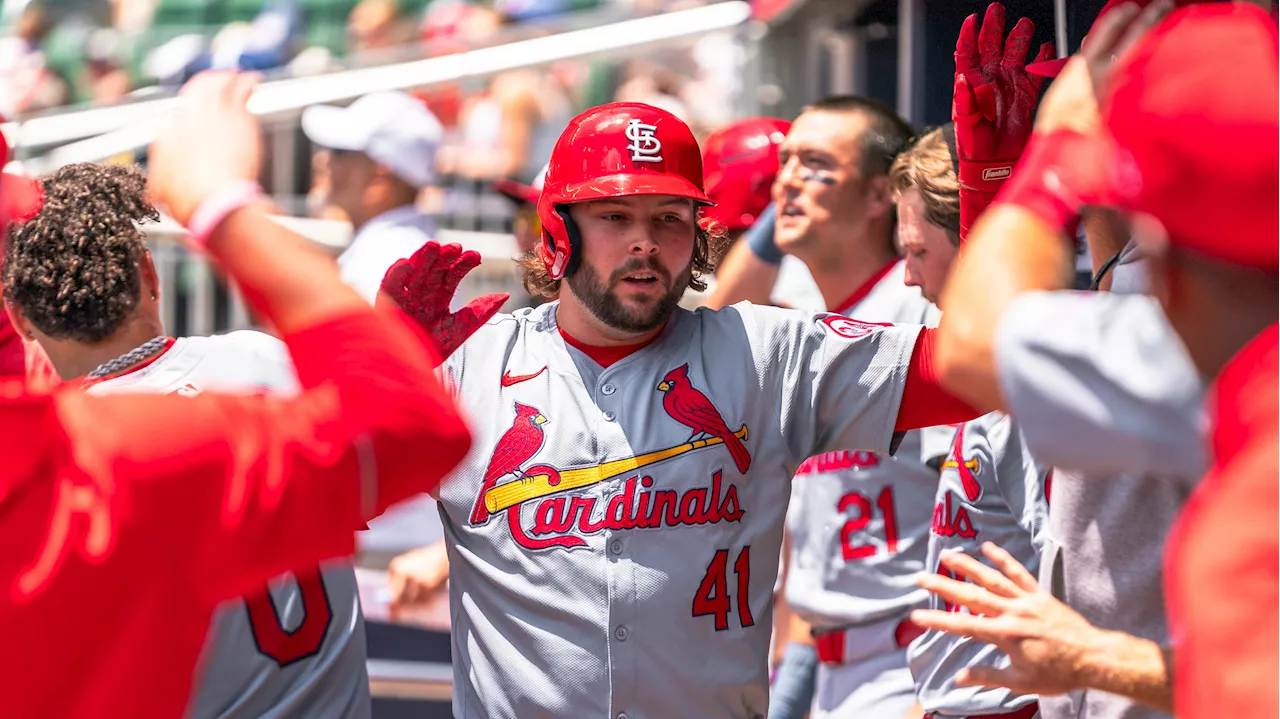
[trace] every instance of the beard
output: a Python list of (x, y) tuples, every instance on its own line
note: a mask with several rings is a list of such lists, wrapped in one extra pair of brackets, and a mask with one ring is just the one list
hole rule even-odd
[[(640, 333), (651, 331), (664, 324), (677, 307), (692, 278), (692, 265), (688, 265), (673, 281), (669, 273), (654, 259), (647, 260), (633, 259), (611, 274), (606, 282), (592, 268), (584, 263), (566, 281), (578, 299), (590, 313), (607, 326), (620, 331)], [(623, 304), (615, 292), (622, 284), (624, 275), (641, 270), (650, 271), (667, 284), (667, 292), (644, 308), (632, 309)]]

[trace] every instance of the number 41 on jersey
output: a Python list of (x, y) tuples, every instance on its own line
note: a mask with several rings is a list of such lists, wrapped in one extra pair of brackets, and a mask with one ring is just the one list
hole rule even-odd
[[(694, 617), (713, 615), (715, 631), (728, 630), (732, 601), (728, 586), (727, 576), (729, 549), (717, 549), (693, 598), (692, 613)], [(737, 614), (742, 627), (754, 626), (754, 620), (748, 603), (750, 571), (750, 545), (742, 547), (732, 566), (736, 578)]]

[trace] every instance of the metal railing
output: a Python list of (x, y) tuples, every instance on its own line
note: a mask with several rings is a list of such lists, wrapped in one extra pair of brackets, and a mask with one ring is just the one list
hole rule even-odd
[(424, 701), (449, 701), (452, 696), (452, 668), (449, 664), (380, 659), (367, 659), (367, 666), (371, 693), (374, 698), (401, 699)]
[[(266, 116), (293, 113), (313, 104), (341, 102), (375, 91), (430, 87), (469, 79), (484, 78), (513, 69), (544, 66), (561, 60), (604, 57), (650, 50), (657, 46), (692, 43), (707, 33), (739, 27), (751, 17), (748, 2), (731, 0), (710, 5), (544, 36), (432, 58), (261, 83), (248, 102), (251, 113)], [(73, 111), (1, 126), (15, 147), (60, 145), (47, 154), (22, 160), (26, 171), (43, 175), (67, 163), (99, 161), (145, 147), (155, 135), (158, 118), (175, 105), (177, 98), (164, 98), (116, 106)]]
[[(157, 224), (145, 226), (149, 246), (160, 282), (161, 317), (169, 333), (175, 336), (201, 336), (254, 327), (254, 323), (238, 292), (213, 271), (205, 258), (188, 250), (181, 240), (186, 231), (171, 220), (166, 219)], [(507, 309), (520, 306), (525, 298), (514, 259), (517, 251), (514, 237), (509, 234), (440, 230), (437, 239), (443, 243), (455, 242), (480, 253), (483, 263), (464, 279), (455, 298), (458, 307), (479, 295), (507, 291), (513, 298)], [(336, 256), (351, 239), (351, 227), (343, 222), (280, 217), (276, 219)]]

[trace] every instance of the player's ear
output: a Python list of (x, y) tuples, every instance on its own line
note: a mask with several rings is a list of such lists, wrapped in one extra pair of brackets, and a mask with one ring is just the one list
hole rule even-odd
[(4, 306), (7, 311), (9, 320), (20, 337), (30, 339), (34, 334), (33, 327), (18, 308), (6, 297), (4, 301)]
[(144, 301), (158, 302), (161, 292), (159, 278), (150, 249), (144, 249), (143, 255), (139, 261), (140, 291), (140, 298)]
[(872, 217), (879, 217), (888, 215), (894, 207), (894, 201), (891, 182), (889, 175), (880, 175), (870, 179), (867, 192), (868, 204), (868, 215)]

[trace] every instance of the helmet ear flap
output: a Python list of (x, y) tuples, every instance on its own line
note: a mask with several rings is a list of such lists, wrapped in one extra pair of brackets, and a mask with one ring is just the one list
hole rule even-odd
[(541, 255), (550, 277), (557, 280), (568, 276), (574, 272), (578, 266), (581, 243), (580, 233), (570, 214), (567, 205), (557, 204), (551, 206), (551, 216), (546, 216), (543, 222)]
[(563, 222), (568, 243), (569, 256), (563, 271), (563, 276), (567, 277), (576, 271), (580, 261), (582, 241), (579, 229), (570, 214), (569, 209), (566, 205), (556, 205), (555, 210)]

